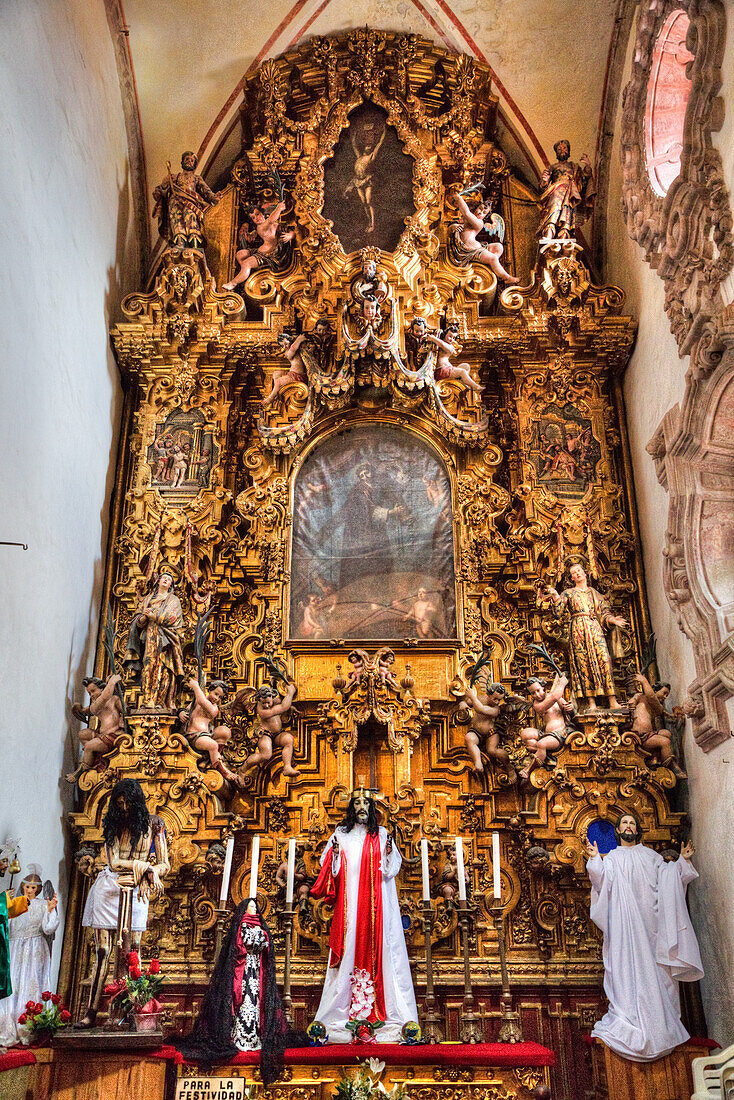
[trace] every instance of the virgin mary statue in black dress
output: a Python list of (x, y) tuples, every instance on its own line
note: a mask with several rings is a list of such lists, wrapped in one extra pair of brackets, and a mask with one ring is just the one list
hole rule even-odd
[(229, 1062), (242, 1050), (261, 1050), (261, 1076), (266, 1085), (276, 1080), (281, 1072), (283, 1053), (287, 1046), (307, 1045), (306, 1035), (294, 1032), (289, 1026), (277, 987), (272, 936), (255, 900), (250, 898), (242, 902), (233, 914), (228, 934), (218, 957), (210, 983), (191, 1034), (175, 1044), (186, 1059), (207, 1063)]

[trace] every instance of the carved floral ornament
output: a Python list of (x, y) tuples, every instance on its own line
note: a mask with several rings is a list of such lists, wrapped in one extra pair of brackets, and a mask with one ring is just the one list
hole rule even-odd
[[(622, 120), (623, 202), (629, 232), (665, 283), (665, 307), (681, 356), (690, 355), (683, 401), (667, 413), (647, 448), (655, 462), (659, 481), (670, 494), (663, 578), (666, 595), (682, 630), (692, 643), (697, 672), (686, 707), (696, 741), (707, 751), (731, 735), (726, 705), (734, 693), (731, 600), (722, 562), (731, 560), (730, 544), (734, 510), (730, 475), (732, 456), (722, 434), (734, 366), (730, 309), (722, 299), (721, 286), (734, 262), (731, 209), (721, 158), (711, 139), (723, 124), (724, 104), (719, 94), (726, 27), (725, 8), (721, 0), (647, 0), (640, 10), (631, 81), (626, 88)], [(690, 85), (680, 136), (680, 173), (666, 189), (655, 164), (654, 105), (663, 51), (670, 46), (684, 64)], [(685, 16), (689, 22), (685, 45), (667, 42)]]

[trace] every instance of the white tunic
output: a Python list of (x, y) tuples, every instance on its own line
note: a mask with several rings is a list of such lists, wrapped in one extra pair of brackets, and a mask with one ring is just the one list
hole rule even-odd
[(604, 989), (610, 1003), (608, 1011), (591, 1032), (619, 1054), (634, 1061), (651, 1061), (663, 1056), (690, 1038), (680, 1019), (679, 981), (695, 981), (703, 976), (698, 945), (685, 902), (685, 886), (699, 875), (688, 860), (681, 858), (668, 864), (651, 848), (640, 844), (615, 848), (604, 857), (593, 857), (586, 866), (592, 883), (591, 917), (603, 932)]
[[(382, 886), (383, 946), (382, 961), (386, 1017), (384, 1026), (374, 1032), (377, 1043), (399, 1042), (404, 1023), (418, 1020), (417, 1009), (400, 911), (395, 878), (402, 864), (402, 857), (394, 842), (390, 857), (385, 858), (386, 829), (380, 826), (379, 831), (383, 879)], [(346, 1029), (351, 1003), (351, 975), (354, 968), (356, 932), (356, 918), (362, 851), (366, 830), (363, 825), (357, 825), (349, 832), (338, 831), (334, 834), (341, 849), (346, 855), (346, 886), (347, 912), (343, 958), (338, 968), (328, 967), (316, 1019), (326, 1026), (330, 1043), (352, 1042), (352, 1034)], [(321, 860), (322, 866), (332, 852), (330, 838)]]
[[(118, 875), (106, 865), (99, 873), (92, 886), (87, 897), (82, 919), (82, 926), (113, 931), (117, 929), (119, 902), (121, 890), (117, 883)], [(139, 900), (137, 887), (133, 889), (131, 929), (135, 931), (146, 931), (149, 902)]]
[(50, 990), (50, 949), (45, 936), (55, 932), (59, 924), (58, 907), (49, 914), (47, 901), (40, 897), (31, 899), (29, 909), (24, 913), (9, 920), (9, 938), (10, 970), (12, 990), (11, 996), (0, 1001), (0, 1047), (17, 1043), (22, 1033), (17, 1028), (18, 1017), (24, 1012), (27, 1001), (42, 1002), (42, 993)]

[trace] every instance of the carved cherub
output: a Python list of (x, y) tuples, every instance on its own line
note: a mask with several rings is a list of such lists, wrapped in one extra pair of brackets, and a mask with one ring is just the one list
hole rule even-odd
[(350, 652), (347, 659), (352, 666), (348, 676), (347, 683), (344, 694), (349, 694), (360, 681), (370, 662), (370, 658), (366, 651), (359, 649), (355, 649)]
[(483, 392), (485, 387), (473, 379), (470, 373), (470, 364), (465, 362), (454, 365), (450, 361), (449, 357), (457, 352), (456, 344), (459, 330), (457, 322), (449, 322), (444, 330), (437, 336), (427, 333), (424, 340), (435, 345), (439, 350), (434, 371), (434, 377), (436, 381), (447, 379), (460, 379), (470, 388), (476, 392)]
[(535, 768), (545, 765), (548, 752), (556, 752), (564, 745), (571, 728), (571, 720), (574, 713), (574, 705), (564, 699), (564, 692), (569, 680), (565, 674), (556, 674), (549, 693), (540, 678), (532, 677), (527, 680), (526, 690), (536, 714), (544, 722), (544, 729), (540, 730), (534, 727), (521, 728), (520, 734), (528, 749), (534, 753), (529, 764), (519, 773), (520, 778), (527, 779)]
[(234, 783), (240, 782), (238, 776), (227, 767), (221, 755), (221, 747), (231, 739), (231, 728), (225, 724), (213, 725), (219, 714), (220, 707), (230, 689), (229, 684), (223, 681), (215, 680), (210, 683), (206, 695), (195, 676), (188, 680), (188, 685), (194, 696), (192, 707), (187, 711), (181, 710), (179, 717), (187, 739), (194, 750), (208, 753), (211, 767), (220, 772), (224, 778)]
[(484, 770), (481, 751), (482, 742), (484, 741), (484, 751), (489, 758), (497, 763), (513, 782), (517, 779), (517, 774), (511, 763), (509, 753), (501, 745), (501, 736), (499, 731), (495, 729), (495, 722), (508, 698), (505, 687), (498, 683), (486, 683), (481, 693), (469, 685), (464, 691), (473, 711), (472, 723), (465, 735), (465, 743), (475, 773), (480, 776)]
[(300, 773), (291, 765), (295, 741), (292, 732), (283, 729), (282, 717), (290, 711), (297, 689), (295, 683), (289, 683), (285, 695), (282, 700), (275, 688), (268, 684), (263, 685), (255, 692), (256, 711), (259, 723), (255, 731), (258, 737), (258, 749), (245, 760), (244, 772), (271, 759), (275, 745), (282, 749), (283, 773), (285, 777), (295, 777)]
[(301, 347), (307, 335), (303, 333), (297, 335), (284, 330), (277, 338), (277, 342), (284, 356), (288, 360), (289, 366), (287, 370), (278, 370), (274, 372), (271, 391), (262, 401), (262, 405), (266, 406), (274, 400), (282, 388), (289, 382), (299, 382), (307, 386), (308, 382), (307, 371), (300, 353)]
[(395, 690), (399, 691), (400, 687), (393, 674), (393, 667), (395, 663), (395, 655), (393, 650), (389, 647), (383, 647), (376, 654), (375, 661), (379, 677), (383, 685), (389, 683)]
[(122, 702), (115, 689), (122, 679), (118, 674), (112, 674), (106, 682), (96, 677), (83, 679), (83, 685), (89, 694), (90, 702), (88, 708), (82, 708), (76, 705), (72, 707), (73, 715), (84, 722), (92, 718), (98, 719), (97, 729), (82, 729), (79, 733), (79, 739), (84, 749), (82, 760), (76, 770), (66, 775), (65, 780), (70, 783), (74, 783), (82, 772), (97, 767), (103, 755), (113, 748), (119, 735), (124, 731), (125, 726)]
[[(453, 906), (458, 889), (458, 877), (455, 846), (449, 845), (444, 850), (444, 862), (439, 871), (439, 882), (438, 891), (450, 910)], [(469, 877), (465, 867), (465, 882), (469, 884)]]
[(267, 216), (259, 205), (252, 205), (246, 212), (254, 228), (252, 232), (243, 232), (240, 237), (240, 247), (234, 256), (240, 264), (240, 269), (234, 279), (223, 286), (223, 290), (232, 290), (245, 281), (256, 268), (262, 266), (276, 272), (286, 270), (290, 258), (290, 251), (286, 246), (295, 236), (294, 231), (282, 231), (278, 222), (287, 204), (281, 200)]
[[(310, 888), (314, 880), (307, 872), (302, 848), (299, 844), (297, 848), (294, 869), (294, 898), (297, 902), (301, 914), (308, 909), (309, 902)], [(287, 885), (287, 860), (283, 860), (278, 868), (275, 877), (276, 884), (284, 891)]]
[(664, 766), (668, 768), (679, 778), (687, 778), (687, 774), (680, 766), (675, 758), (671, 744), (672, 733), (664, 726), (665, 709), (664, 704), (670, 693), (670, 683), (656, 683), (653, 687), (645, 675), (639, 673), (634, 677), (639, 689), (629, 701), (630, 712), (633, 716), (632, 730), (639, 736), (643, 748), (647, 751)]
[[(448, 248), (450, 257), (458, 266), (467, 267), (476, 262), (486, 263), (497, 277), (509, 284), (517, 284), (520, 280), (506, 271), (500, 261), (504, 249), (503, 244), (505, 229), (504, 220), (497, 214), (491, 212), (491, 201), (481, 203), (472, 213), (461, 193), (456, 198), (462, 221), (450, 224), (448, 232)], [(496, 237), (495, 241), (487, 244), (477, 240), (477, 233), (486, 231)]]

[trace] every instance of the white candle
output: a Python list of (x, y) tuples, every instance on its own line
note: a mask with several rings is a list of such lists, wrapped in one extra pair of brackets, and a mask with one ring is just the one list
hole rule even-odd
[(254, 835), (252, 843), (251, 870), (250, 879), (250, 885), (248, 897), (256, 899), (257, 892), (258, 870), (260, 842), (260, 835)]
[(500, 852), (499, 833), (495, 831), (492, 836), (492, 851), (493, 873), (493, 895), (495, 900), (501, 900), (500, 859)]
[(458, 896), (460, 901), (466, 901), (466, 877), (464, 861), (462, 838), (457, 836), (455, 840), (457, 866)]
[(286, 889), (286, 905), (291, 906), (293, 902), (294, 892), (295, 859), (296, 851), (296, 838), (290, 838), (288, 844), (287, 880)]
[(220, 908), (224, 907), (226, 903), (229, 890), (229, 884), (230, 880), (234, 846), (234, 836), (230, 836), (227, 841), (222, 881), (220, 895)]
[(424, 901), (430, 901), (430, 882), (429, 867), (428, 842), (426, 838), (422, 838), (421, 843), (422, 886), (422, 895)]

